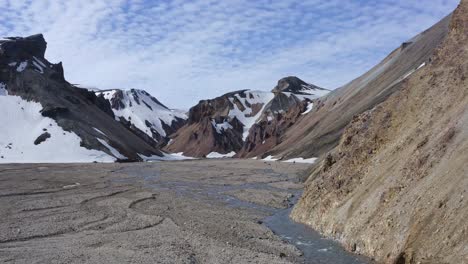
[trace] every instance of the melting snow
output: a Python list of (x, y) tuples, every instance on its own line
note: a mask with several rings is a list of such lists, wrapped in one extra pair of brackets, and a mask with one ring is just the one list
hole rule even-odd
[[(0, 163), (13, 163), (17, 162), (28, 163), (55, 162), (112, 162), (116, 159), (104, 152), (95, 150), (90, 150), (80, 146), (81, 139), (75, 133), (64, 131), (53, 119), (41, 116), (42, 105), (39, 103), (26, 101), (17, 96), (10, 96), (3, 94), (0, 98), (0, 121), (3, 125), (0, 128)], [(34, 141), (44, 132), (48, 132), (51, 136), (50, 138), (38, 145), (34, 145)]]
[(8, 91), (6, 89), (7, 85), (1, 82), (0, 83), (0, 96), (4, 96), (8, 95)]
[(308, 102), (308, 104), (306, 110), (300, 115), (304, 115), (312, 111), (313, 107), (313, 103), (312, 102)]
[(425, 62), (423, 63), (419, 66), (416, 68), (411, 70), (406, 74), (402, 77), (398, 79), (390, 85), (392, 86), (406, 79), (417, 71), (427, 65), (426, 64)]
[(127, 157), (126, 157), (119, 152), (119, 151), (108, 144), (105, 140), (98, 138), (96, 139), (109, 150), (113, 156), (119, 159), (127, 159)]
[(268, 161), (276, 161), (280, 159), (278, 158), (274, 158), (274, 157), (270, 155), (265, 158), (261, 160)]
[(233, 150), (232, 152), (225, 154), (221, 154), (217, 152), (212, 152), (207, 155), (206, 158), (229, 158), (233, 157), (236, 154)]
[(23, 72), (26, 68), (28, 64), (28, 62), (26, 61), (24, 61), (20, 63), (16, 70), (18, 71), (16, 72)]
[(42, 74), (44, 73), (44, 71), (41, 65), (35, 61), (33, 61), (33, 65), (35, 66), (36, 70), (37, 71)]
[(281, 162), (296, 163), (306, 163), (311, 164), (316, 163), (314, 162), (318, 159), (316, 158), (311, 158), (307, 159), (301, 158), (295, 158), (291, 159), (283, 161)]
[[(240, 110), (235, 102), (234, 98), (228, 98), (233, 105), (233, 109), (229, 111), (229, 115), (232, 120), (235, 116), (244, 126), (243, 138), (244, 142), (248, 136), (249, 131), (251, 127), (255, 124), (262, 114), (267, 104), (274, 98), (274, 94), (270, 92), (258, 91), (245, 91), (246, 98), (242, 98), (239, 94), (235, 94), (236, 99), (238, 99), (245, 108), (244, 112)], [(257, 104), (262, 104), (262, 108), (255, 116), (251, 116), (252, 114), (252, 108), (247, 106), (248, 104), (252, 105)]]
[(211, 122), (216, 131), (218, 134), (222, 134), (222, 132), (228, 129), (232, 129), (233, 128), (226, 119), (224, 122), (219, 124), (218, 125), (214, 119), (213, 118)]
[(103, 135), (107, 137), (107, 135), (100, 130), (96, 128), (93, 127), (94, 130)]
[(187, 160), (191, 160), (196, 158), (185, 156), (184, 157), (183, 152), (178, 152), (180, 153), (174, 153), (170, 154), (166, 153), (163, 153), (163, 157), (157, 156), (152, 156), (150, 157), (139, 154), (140, 157), (145, 161), (150, 161), (148, 162), (155, 161), (168, 161)]

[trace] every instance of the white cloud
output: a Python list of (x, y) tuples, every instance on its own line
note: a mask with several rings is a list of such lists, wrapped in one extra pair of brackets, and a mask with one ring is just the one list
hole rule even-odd
[(108, 1), (102, 0), (87, 1), (75, 0), (0, 0), (0, 36), (18, 35), (22, 36), (43, 32), (48, 42), (47, 56), (52, 62), (63, 61), (67, 79), (71, 82), (102, 88), (139, 88), (147, 90), (170, 106), (188, 108), (199, 100), (216, 96), (235, 89), (271, 89), (279, 78), (288, 75), (297, 75), (305, 80), (327, 88), (336, 88), (361, 74), (379, 61), (402, 42), (432, 25), (455, 8), (459, 0), (403, 1), (368, 1), (310, 0), (260, 1), (237, 0), (222, 1), (206, 0), (181, 1), (117, 0)]

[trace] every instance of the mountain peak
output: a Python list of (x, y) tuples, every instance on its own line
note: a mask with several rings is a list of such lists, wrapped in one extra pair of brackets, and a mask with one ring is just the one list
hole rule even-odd
[(37, 34), (27, 37), (10, 37), (0, 40), (0, 56), (5, 57), (21, 59), (27, 59), (33, 56), (40, 58), (44, 58), (45, 52), (47, 47), (47, 43), (44, 38), (42, 34)]
[(314, 85), (305, 82), (299, 78), (295, 76), (290, 76), (280, 79), (275, 87), (272, 91), (273, 93), (284, 92), (301, 93), (305, 90), (324, 90), (324, 89)]

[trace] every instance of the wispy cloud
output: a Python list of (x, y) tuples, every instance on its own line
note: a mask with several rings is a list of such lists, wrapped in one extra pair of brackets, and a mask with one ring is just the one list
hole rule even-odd
[(429, 27), (449, 13), (457, 6), (459, 0), (434, 0), (421, 2), (416, 0), (349, 1), (333, 0), (286, 0), (282, 1), (260, 0), (256, 1), (244, 0), (215, 1), (211, 0), (172, 1), (130, 0), (0, 0), (0, 36), (25, 35), (43, 32), (48, 42), (47, 58), (55, 62), (63, 60), (67, 78), (70, 82), (101, 88), (135, 88), (146, 89), (168, 105), (187, 108), (201, 99), (212, 97), (236, 89), (271, 89), (279, 78), (288, 75), (296, 75), (309, 82), (328, 88), (337, 88), (369, 69), (403, 41)]

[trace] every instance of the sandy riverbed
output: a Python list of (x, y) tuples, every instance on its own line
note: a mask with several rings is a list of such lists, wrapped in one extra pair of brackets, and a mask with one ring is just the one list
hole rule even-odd
[(302, 262), (301, 252), (275, 235), (260, 221), (276, 208), (288, 207), (289, 199), (301, 187), (296, 178), (308, 168), (305, 164), (268, 163), (250, 160), (200, 160), (194, 161), (123, 164), (82, 164), (0, 165), (0, 263), (13, 263), (293, 263)]

